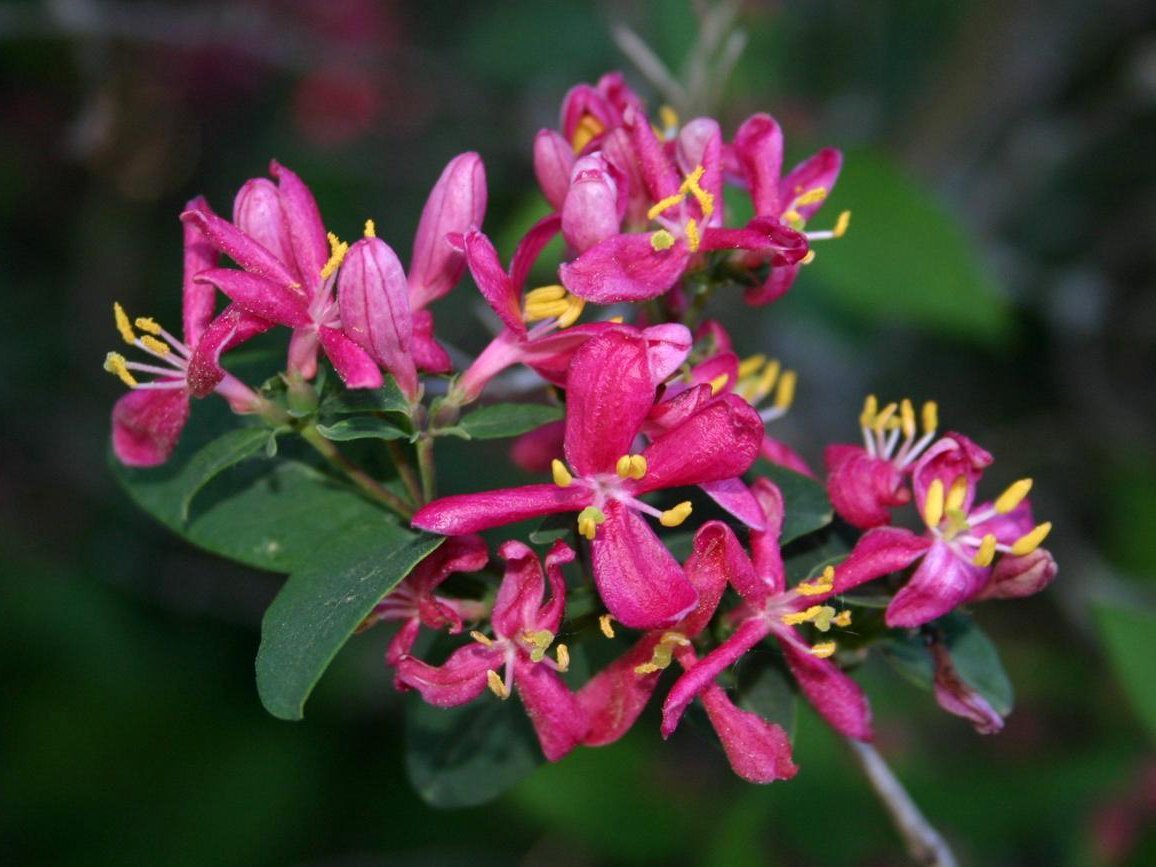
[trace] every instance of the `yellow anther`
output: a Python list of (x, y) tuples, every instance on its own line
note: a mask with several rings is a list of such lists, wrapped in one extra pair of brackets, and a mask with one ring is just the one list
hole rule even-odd
[[(827, 606), (814, 605), (802, 611), (786, 613), (780, 616), (781, 622), (785, 625), (791, 626), (798, 625), (816, 620)], [(829, 609), (832, 615), (834, 614), (834, 609)]]
[(1008, 487), (993, 504), (998, 514), (1006, 514), (1012, 511), (1026, 498), (1032, 487), (1032, 479), (1026, 478), (1017, 481)]
[(860, 425), (866, 428), (872, 428), (875, 418), (878, 412), (878, 402), (876, 396), (872, 394), (867, 396), (865, 400), (863, 409), (860, 416)]
[(604, 125), (590, 114), (586, 114), (580, 120), (573, 133), (571, 142), (574, 153), (580, 153), (592, 139), (604, 131)]
[(738, 368), (738, 378), (744, 378), (753, 375), (758, 372), (766, 362), (766, 356), (760, 353), (749, 356), (741, 361)]
[(704, 218), (708, 218), (714, 213), (714, 195), (701, 187), (701, 180), (705, 172), (705, 166), (699, 165), (691, 174), (686, 177), (680, 189), (684, 193), (689, 192), (699, 204)]
[(834, 238), (840, 238), (844, 236), (850, 224), (851, 216), (851, 211), (847, 210), (840, 213), (832, 232)]
[(662, 526), (670, 528), (679, 526), (689, 517), (692, 512), (692, 505), (690, 501), (684, 501), (661, 513), (659, 520)]
[(691, 643), (682, 633), (670, 631), (663, 634), (660, 640), (653, 650), (651, 660), (635, 667), (634, 673), (644, 675), (668, 668), (673, 658), (673, 651), (676, 646), (686, 646)]
[(837, 614), (836, 610), (830, 606), (821, 606), (819, 611), (814, 617), (812, 622), (819, 631), (824, 632), (829, 631)]
[(764, 369), (754, 390), (754, 396), (756, 400), (760, 399), (770, 392), (778, 378), (781, 370), (781, 363), (777, 360), (771, 360)]
[(898, 410), (898, 404), (892, 402), (885, 406), (875, 417), (873, 427), (876, 432), (880, 433), (887, 428), (892, 418)]
[(725, 386), (729, 378), (729, 374), (723, 373), (709, 381), (711, 389), (712, 395), (717, 395)]
[(568, 649), (565, 644), (559, 644), (556, 649), (556, 658), (558, 670), (562, 672), (568, 671), (570, 660)]
[(641, 455), (631, 455), (627, 454), (620, 457), (616, 463), (616, 472), (619, 477), (624, 479), (631, 478), (638, 480), (642, 479), (645, 475), (647, 470), (647, 463), (645, 458)]
[(109, 352), (106, 357), (103, 367), (106, 372), (112, 373), (118, 377), (126, 386), (132, 388), (138, 385), (137, 381), (128, 370), (126, 359), (118, 353), (114, 352)]
[(825, 659), (833, 655), (837, 649), (837, 644), (833, 641), (818, 643), (811, 647), (809, 652), (818, 658)]
[(1016, 556), (1022, 556), (1035, 551), (1048, 535), (1052, 528), (1052, 522), (1046, 522), (1036, 526), (1033, 530), (1021, 537), (1012, 545), (1011, 553)]
[(525, 298), (527, 306), (540, 303), (558, 301), (563, 299), (567, 296), (567, 291), (563, 286), (556, 284), (551, 284), (538, 287), (528, 292)]
[(989, 567), (993, 561), (996, 550), (997, 541), (995, 536), (989, 533), (984, 536), (978, 549), (973, 558), (973, 564), (979, 567)]
[(796, 209), (791, 208), (783, 213), (781, 219), (786, 222), (789, 226), (797, 231), (802, 231), (805, 226), (805, 221)]
[(945, 513), (961, 512), (968, 490), (968, 481), (966, 477), (961, 475), (954, 480), (946, 495), (945, 502)]
[(141, 345), (159, 355), (165, 355), (169, 354), (171, 350), (168, 344), (147, 333), (139, 338)]
[(818, 203), (826, 199), (828, 195), (828, 190), (823, 187), (815, 187), (805, 192), (796, 198), (793, 204), (795, 208)]
[(687, 221), (685, 228), (688, 246), (691, 252), (697, 252), (701, 244), (701, 236), (696, 219), (693, 218)]
[(661, 229), (654, 232), (651, 236), (650, 241), (652, 248), (656, 251), (664, 251), (669, 249), (675, 244), (675, 238), (670, 232), (664, 229)]
[(605, 514), (598, 508), (591, 506), (583, 509), (578, 515), (577, 524), (579, 533), (589, 541), (594, 541), (598, 525), (604, 523), (606, 519)]
[(563, 462), (559, 459), (553, 459), (551, 466), (553, 480), (556, 485), (563, 488), (569, 487), (573, 481), (573, 477)]
[(681, 203), (685, 198), (686, 192), (680, 192), (666, 197), (658, 201), (647, 211), (647, 220), (653, 220), (669, 208)]
[(800, 261), (800, 265), (808, 265), (812, 263), (816, 257), (816, 253), (814, 249), (810, 249)]
[(114, 303), (114, 315), (116, 327), (124, 341), (128, 344), (135, 345), (136, 337), (129, 318), (119, 303)]
[(321, 270), (320, 275), (322, 279), (328, 279), (337, 269), (341, 264), (350, 246), (346, 242), (342, 242), (334, 233), (330, 232), (327, 236), (330, 245), (331, 253), (330, 257)]
[(134, 323), (137, 328), (151, 335), (157, 336), (161, 335), (163, 330), (159, 324), (151, 318), (147, 317), (139, 317), (135, 319)]
[(376, 234), (375, 222), (371, 219), (365, 220), (363, 235), (366, 238), (373, 238), (377, 237)]
[(810, 596), (826, 594), (832, 591), (834, 586), (835, 570), (833, 566), (827, 566), (821, 575), (810, 581), (803, 581), (794, 588), (797, 593), (803, 596)]
[(663, 128), (664, 135), (668, 136), (672, 136), (676, 133), (679, 126), (679, 116), (676, 110), (668, 105), (663, 105), (658, 109), (659, 118)]
[(612, 626), (613, 617), (609, 613), (599, 616), (599, 626), (602, 633), (606, 638), (611, 639), (615, 638), (615, 632)]
[(914, 408), (910, 400), (905, 398), (901, 402), (900, 407), (901, 425), (904, 436), (908, 438), (914, 438), (917, 429)]
[(546, 630), (539, 630), (537, 631), (525, 631), (522, 635), (524, 642), (530, 646), (530, 658), (532, 662), (537, 663), (542, 661), (545, 657), (546, 650), (548, 649), (554, 638), (554, 634)]
[(925, 435), (932, 433), (938, 428), (938, 407), (936, 401), (929, 401), (924, 403), (922, 411), (922, 424)]
[(469, 633), (471, 638), (477, 642), (487, 647), (492, 646), (493, 642), (490, 638), (480, 631), (474, 630)]
[(557, 322), (558, 327), (563, 329), (569, 327), (575, 323), (583, 311), (586, 303), (585, 299), (575, 295), (569, 295), (566, 301), (567, 309), (558, 317)]
[(615, 324), (622, 324), (624, 321), (624, 316), (614, 316), (607, 320), (608, 321)]
[(923, 516), (926, 525), (931, 528), (935, 528), (941, 523), (944, 513), (944, 487), (941, 479), (934, 479), (928, 487), (925, 498)]
[(797, 374), (792, 370), (785, 370), (779, 380), (774, 403), (775, 408), (784, 412), (789, 409), (793, 402), (795, 396), (797, 381)]
[(500, 675), (495, 670), (488, 670), (486, 674), (488, 687), (499, 699), (505, 700), (510, 697), (510, 693)]
[(849, 609), (845, 609), (833, 618), (832, 623), (841, 628), (845, 628), (851, 625), (852, 619), (852, 613)]

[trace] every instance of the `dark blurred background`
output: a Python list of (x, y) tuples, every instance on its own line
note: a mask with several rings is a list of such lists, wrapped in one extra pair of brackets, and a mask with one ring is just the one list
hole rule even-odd
[[(106, 465), (108, 414), (122, 387), (100, 369), (105, 350), (115, 347), (111, 302), (174, 322), (179, 315), (180, 206), (198, 192), (227, 212), (234, 190), (276, 156), (312, 184), (331, 229), (350, 236), (368, 216), (406, 260), (420, 206), (445, 161), (467, 148), (484, 155), (492, 191), (486, 226), (504, 253), (543, 206), (533, 186), (529, 149), (536, 129), (553, 125), (568, 86), (620, 67), (656, 108), (664, 100), (610, 35), (627, 25), (677, 72), (701, 35), (701, 9), (685, 1), (584, 4), (266, 0), (213, 3), (0, 0), (0, 432), (0, 860), (7, 864), (323, 865), (548, 864), (873, 865), (902, 862), (902, 849), (841, 744), (810, 714), (798, 720), (796, 780), (756, 789), (731, 777), (719, 752), (692, 730), (663, 745), (652, 718), (616, 747), (578, 752), (484, 809), (440, 813), (421, 804), (403, 776), (397, 702), (380, 661), (386, 636), (378, 630), (352, 642), (322, 683), (302, 724), (279, 722), (262, 711), (252, 682), (259, 618), (282, 580), (204, 556), (152, 524), (115, 486)], [(1040, 599), (980, 607), (977, 617), (999, 643), (1019, 697), (1004, 733), (984, 739), (880, 664), (861, 671), (878, 719), (879, 746), (967, 864), (1156, 864), (1156, 754), (1154, 750), (1156, 530), (1156, 7), (1141, 1), (827, 2), (745, 4), (737, 17), (748, 44), (714, 106), (728, 135), (749, 111), (770, 110), (784, 126), (791, 158), (833, 143), (849, 158), (832, 207), (855, 211), (848, 237), (823, 247), (785, 300), (750, 317), (737, 303), (712, 311), (736, 323), (745, 351), (768, 350), (801, 372), (797, 407), (773, 431), (816, 460), (824, 442), (853, 440), (863, 394), (939, 400), (944, 426), (965, 431), (996, 453), (990, 493), (1023, 474), (1036, 477), (1036, 512), (1051, 521), (1060, 578)], [(467, 285), (437, 308), (450, 344), (473, 353), (489, 334)], [(1140, 625), (1121, 639), (1111, 629), (1121, 615)]]

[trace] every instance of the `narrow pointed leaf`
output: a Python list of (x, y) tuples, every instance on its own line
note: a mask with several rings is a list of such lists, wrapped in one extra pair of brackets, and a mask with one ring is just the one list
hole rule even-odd
[(460, 420), (458, 427), (473, 439), (496, 439), (516, 436), (535, 429), (547, 423), (561, 419), (563, 415), (562, 407), (539, 404), (499, 404), (482, 408), (466, 415)]

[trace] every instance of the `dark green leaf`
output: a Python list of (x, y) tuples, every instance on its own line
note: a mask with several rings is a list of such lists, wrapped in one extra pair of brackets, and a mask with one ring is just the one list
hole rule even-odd
[(387, 376), (383, 387), (376, 389), (343, 389), (337, 380), (333, 380), (334, 384), (333, 390), (326, 394), (321, 403), (320, 412), (323, 417), (336, 415), (357, 414), (372, 412), (388, 412), (409, 415), (410, 405), (392, 377)]
[(760, 459), (751, 470), (757, 476), (767, 477), (779, 487), (784, 499), (785, 517), (780, 544), (785, 545), (798, 538), (828, 525), (833, 520), (833, 510), (822, 485), (806, 476)]
[(576, 527), (575, 515), (569, 513), (549, 516), (542, 520), (535, 530), (531, 531), (529, 538), (532, 543), (540, 545), (548, 545), (559, 539), (566, 539)]
[(338, 421), (331, 425), (317, 425), (318, 432), (331, 441), (345, 441), (361, 439), (373, 439), (392, 440), (409, 438), (409, 433), (392, 423), (378, 416), (356, 416)]
[(817, 532), (813, 532), (796, 540), (791, 544), (785, 547), (783, 552), (787, 583), (791, 585), (816, 577), (829, 565), (835, 566), (844, 559), (852, 549), (855, 539), (855, 532), (845, 525), (839, 523), (830, 525)]
[(461, 418), (458, 427), (469, 439), (494, 439), (516, 436), (535, 429), (547, 423), (561, 419), (564, 415), (561, 407), (542, 404), (498, 404), (479, 409)]
[(539, 745), (520, 701), (513, 699), (502, 701), (487, 692), (472, 703), (456, 708), (439, 708), (427, 704), (415, 693), (408, 698), (406, 708), (406, 769), (413, 786), (425, 801), (436, 807), (456, 808), (480, 805), (494, 799), (528, 775), (543, 761)]
[(1156, 669), (1152, 666), (1156, 656), (1156, 613), (1138, 608), (1124, 608), (1100, 603), (1095, 609), (1098, 629), (1117, 679), (1130, 699), (1141, 721), (1156, 738)]
[[(755, 656), (753, 665), (745, 661), (739, 667), (737, 675), (738, 685), (738, 703), (740, 707), (780, 726), (793, 738), (795, 733), (797, 696), (787, 675), (779, 666), (758, 660)], [(753, 655), (748, 655), (749, 660)]]
[(256, 661), (257, 686), (263, 704), (272, 715), (289, 720), (301, 719), (306, 699), (332, 659), (379, 600), (395, 587), (417, 564), (443, 541), (439, 536), (417, 536), (393, 524), (385, 525), (375, 519), (348, 527), (299, 563), (263, 617), (261, 642)]

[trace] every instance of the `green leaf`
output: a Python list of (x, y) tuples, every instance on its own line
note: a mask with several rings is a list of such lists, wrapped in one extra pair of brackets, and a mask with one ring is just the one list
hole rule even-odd
[(328, 392), (321, 401), (320, 412), (323, 417), (335, 415), (357, 414), (371, 412), (384, 412), (397, 413), (408, 416), (410, 412), (410, 405), (392, 377), (387, 376), (383, 387), (376, 389), (345, 389), (334, 379), (334, 389)]
[(757, 476), (767, 477), (778, 486), (784, 498), (785, 518), (779, 544), (785, 545), (802, 536), (827, 526), (833, 519), (833, 510), (823, 486), (813, 479), (796, 472), (760, 459), (751, 470)]
[(414, 692), (406, 702), (406, 771), (416, 791), (429, 804), (443, 809), (476, 806), (491, 801), (530, 774), (543, 760), (538, 742), (520, 701), (498, 699), (487, 692), (474, 702), (456, 708), (441, 708), (428, 705)]
[(317, 430), (326, 438), (333, 441), (347, 441), (361, 439), (380, 439), (385, 440), (408, 439), (410, 435), (408, 432), (379, 416), (356, 416), (338, 421), (331, 425), (317, 425)]
[(1095, 608), (1096, 622), (1110, 662), (1117, 679), (1130, 699), (1137, 714), (1152, 736), (1156, 738), (1156, 669), (1152, 668), (1156, 656), (1156, 613), (1138, 608), (1123, 608), (1107, 604), (1098, 604)]
[(498, 404), (482, 408), (462, 417), (457, 427), (470, 439), (495, 439), (516, 436), (535, 429), (547, 423), (559, 420), (563, 417), (562, 407), (540, 404)]
[(575, 517), (571, 512), (557, 515), (552, 515), (543, 519), (536, 529), (530, 532), (529, 539), (533, 544), (542, 545), (549, 545), (560, 539), (566, 539), (576, 527)]
[(301, 561), (266, 612), (262, 622), (261, 642), (256, 661), (257, 690), (265, 707), (273, 715), (286, 720), (301, 720), (306, 699), (333, 658), (377, 603), (444, 540), (436, 536), (416, 536), (398, 526), (373, 520), (353, 525)]
[(126, 467), (112, 456), (113, 468), (140, 506), (172, 527), (177, 528), (187, 522), (194, 497), (213, 479), (227, 469), (266, 448), (274, 435), (271, 430), (261, 427), (247, 427), (232, 430), (209, 442), (182, 460), (173, 459), (161, 467), (142, 469)]
[(854, 315), (868, 321), (899, 321), (941, 332), (995, 343), (1006, 334), (1010, 323), (1007, 303), (983, 266), (983, 255), (959, 222), (920, 185), (910, 180), (891, 160), (876, 152), (849, 153), (830, 200), (807, 229), (828, 228), (843, 208), (855, 214), (847, 234), (839, 240), (816, 243), (817, 261), (806, 270), (816, 291)]
[(741, 664), (737, 672), (739, 706), (779, 725), (793, 738), (796, 724), (797, 697), (791, 681), (785, 672), (778, 665), (764, 663), (759, 665)]
[(784, 549), (784, 563), (788, 585), (793, 585), (801, 581), (812, 579), (821, 574), (828, 565), (834, 566), (846, 558), (854, 545), (855, 537), (854, 531), (843, 524), (832, 524), (820, 530), (799, 538)]

